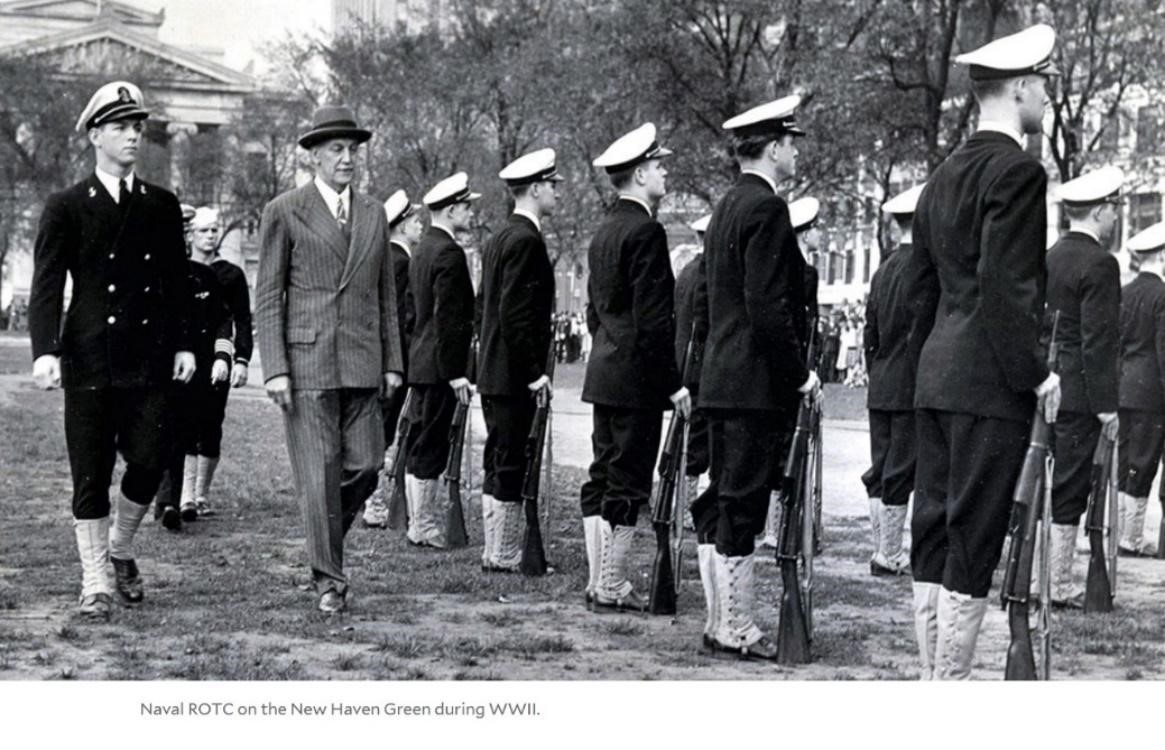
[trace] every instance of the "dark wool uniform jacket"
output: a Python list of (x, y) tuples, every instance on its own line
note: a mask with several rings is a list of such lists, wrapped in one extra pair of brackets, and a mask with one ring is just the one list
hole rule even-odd
[(1121, 408), (1165, 412), (1165, 320), (1165, 282), (1155, 273), (1142, 272), (1121, 290), (1120, 333), (1120, 369), (1119, 404)]
[(914, 402), (914, 369), (908, 345), (911, 324), (910, 303), (903, 277), (906, 257), (911, 251), (910, 244), (904, 244), (891, 254), (874, 273), (867, 302), (864, 335), (864, 345), (869, 377), (867, 408), (874, 410), (897, 411), (912, 411)]
[[(49, 354), (60, 355), (64, 388), (135, 387), (168, 383), (172, 378), (174, 353), (191, 350), (188, 327), (190, 299), (181, 212), (175, 195), (136, 177), (124, 213), (94, 173), (83, 181), (49, 197), (41, 217), (34, 253), (34, 272), (28, 311), (33, 357)], [(66, 275), (72, 276), (72, 294), (67, 313), (62, 317)]]
[(414, 301), (414, 326), (409, 355), (409, 382), (419, 384), (445, 383), (460, 378), (468, 377), (470, 350), (474, 319), (474, 294), (464, 250), (445, 230), (431, 226), (427, 230), (409, 263), (409, 285)]
[(248, 363), (253, 355), (253, 328), (249, 288), (245, 274), (238, 266), (221, 258), (217, 258), (209, 265), (216, 274), (229, 311), (233, 325), (234, 360), (240, 363)]
[(196, 361), (195, 378), (209, 381), (214, 360), (219, 358), (229, 365), (233, 362), (230, 347), (232, 319), (226, 296), (215, 268), (193, 260), (188, 260), (187, 267), (192, 302), (191, 306), (190, 325), (192, 348)]
[(478, 391), (485, 396), (530, 395), (528, 385), (546, 373), (547, 356), (551, 343), (551, 323), (555, 294), (555, 278), (542, 235), (527, 217), (516, 214), (510, 216), (506, 223), (484, 246), (482, 260), (480, 344), (478, 362)]
[(1082, 233), (1070, 232), (1058, 241), (1047, 256), (1048, 281), (1047, 294), (1047, 331), (1056, 310), (1060, 313), (1057, 331), (1058, 363), (1062, 395), (1060, 409), (1066, 412), (1093, 414), (1118, 411), (1120, 314), (1120, 274), (1118, 262), (1094, 238)]
[(708, 408), (759, 410), (786, 410), (795, 405), (800, 396), (796, 390), (809, 378), (804, 356), (808, 331), (805, 263), (790, 222), (787, 206), (763, 178), (744, 173), (715, 208), (706, 234), (704, 259), (707, 308), (707, 335), (700, 381), (700, 407)]
[(414, 303), (409, 285), (409, 275), (410, 255), (407, 249), (396, 242), (390, 242), (390, 250), (396, 289), (397, 313), (398, 326), (400, 333), (402, 351), (406, 373), (408, 368), (408, 358), (415, 318)]
[(619, 198), (593, 237), (588, 252), (589, 275), (588, 286), (587, 323), (594, 340), (587, 366), (582, 396), (584, 402), (631, 409), (654, 410), (670, 408), (669, 396), (680, 389), (680, 379), (674, 358), (674, 278), (671, 270), (665, 230), (640, 203)]
[(915, 407), (1021, 421), (1030, 421), (1035, 405), (1034, 389), (1049, 375), (1039, 343), (1045, 299), (1046, 174), (1041, 164), (1005, 133), (979, 132), (970, 138), (934, 171), (920, 197), (913, 222), (913, 249), (906, 258), (906, 294), (913, 304), (914, 320), (910, 336), (912, 357), (917, 359)]
[(313, 181), (279, 196), (265, 206), (260, 227), (261, 253), (256, 286), (255, 324), (265, 380), (289, 374), (292, 389), (380, 388), (386, 372), (403, 373), (392, 265), (389, 258), (387, 221), (380, 203), (351, 190), (351, 237), (348, 241)]
[(696, 329), (694, 334), (693, 324), (697, 318), (697, 309), (706, 305), (706, 299), (700, 301), (697, 296), (701, 293), (706, 294), (706, 285), (699, 284), (702, 273), (702, 253), (689, 261), (680, 271), (675, 283), (675, 318), (676, 322), (675, 343), (675, 360), (679, 369), (683, 374), (689, 339), (692, 343), (692, 359), (687, 372), (687, 385), (694, 394), (698, 390), (699, 374), (703, 359), (703, 348), (705, 332)]

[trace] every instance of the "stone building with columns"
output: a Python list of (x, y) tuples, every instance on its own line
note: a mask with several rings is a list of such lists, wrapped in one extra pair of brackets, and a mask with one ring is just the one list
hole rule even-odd
[[(210, 152), (222, 153), (217, 143), (220, 130), (242, 110), (245, 98), (258, 90), (252, 76), (221, 64), (221, 51), (185, 49), (159, 40), (159, 30), (165, 22), (165, 10), (154, 12), (112, 0), (0, 0), (0, 56), (29, 58), (46, 65), (61, 77), (131, 78), (145, 90), (151, 112), (137, 170), (143, 178), (173, 189), (185, 203), (222, 203), (230, 198), (206, 166)], [(27, 294), (32, 272), (31, 237), (19, 238), (8, 252), (0, 289), (0, 307)], [(223, 254), (243, 266), (243, 238), (237, 234), (224, 241)]]

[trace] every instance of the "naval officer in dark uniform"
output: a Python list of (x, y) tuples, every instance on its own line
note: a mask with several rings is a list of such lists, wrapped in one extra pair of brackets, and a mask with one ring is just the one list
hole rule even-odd
[(807, 328), (805, 265), (784, 200), (777, 194), (778, 183), (796, 174), (796, 138), (805, 134), (794, 122), (800, 96), (789, 96), (754, 108), (725, 122), (742, 174), (714, 210), (707, 234), (704, 261), (707, 292), (705, 357), (700, 376), (701, 407), (709, 420), (712, 443), (712, 482), (693, 510), (700, 536), (697, 553), (709, 611), (703, 641), (712, 652), (762, 660), (776, 659), (776, 643), (757, 627), (752, 609), (752, 595), (755, 537), (763, 530), (769, 499), (782, 465), (781, 447), (792, 430), (801, 397), (820, 399), (820, 382), (805, 360)]
[(1121, 290), (1119, 414), (1119, 486), (1121, 513), (1120, 552), (1124, 555), (1141, 555), (1149, 553), (1150, 545), (1143, 536), (1149, 494), (1165, 445), (1165, 280), (1165, 222), (1153, 225), (1128, 240), (1126, 247), (1140, 263), (1137, 276)]
[(1105, 167), (1062, 184), (1056, 192), (1069, 223), (1069, 231), (1050, 249), (1047, 259), (1048, 276), (1047, 313), (1049, 320), (1058, 311), (1057, 342), (1059, 346), (1058, 364), (1062, 393), (1060, 411), (1054, 429), (1054, 466), (1050, 560), (1051, 598), (1053, 606), (1083, 607), (1084, 589), (1074, 581), (1072, 571), (1078, 522), (1086, 510), (1091, 487), (1092, 459), (1102, 428), (1109, 439), (1116, 439), (1119, 431), (1118, 408), (1120, 305), (1120, 267), (1109, 250), (1118, 224), (1123, 174), (1117, 167)]
[[(39, 388), (65, 387), (65, 435), (74, 487), (72, 501), (75, 535), (82, 568), (80, 615), (107, 621), (112, 607), (108, 566), (112, 564), (117, 592), (127, 603), (143, 600), (143, 586), (134, 557), (133, 537), (159, 485), (167, 453), (166, 392), (170, 380), (189, 382), (196, 368), (187, 333), (189, 299), (181, 209), (173, 193), (138, 179), (134, 171), (147, 113), (139, 87), (119, 80), (101, 87), (91, 98), (76, 124), (77, 131), (86, 132), (96, 154), (96, 172), (76, 185), (49, 197), (42, 215), (35, 246), (29, 317), (35, 380)], [(127, 464), (111, 530), (109, 487), (118, 450)], [(67, 315), (63, 315), (65, 277), (74, 282)]]
[(707, 422), (698, 407), (698, 374), (702, 365), (704, 333), (693, 328), (694, 322), (701, 318), (697, 313), (698, 304), (706, 304), (706, 299), (696, 298), (702, 289), (706, 294), (706, 285), (701, 285), (703, 245), (711, 214), (707, 214), (688, 225), (696, 233), (698, 245), (695, 256), (688, 261), (675, 277), (675, 317), (676, 321), (675, 352), (677, 367), (683, 372), (690, 341), (691, 345), (691, 361), (688, 365), (688, 383), (692, 405), (687, 448), (687, 470), (688, 494), (690, 501), (696, 501), (698, 477), (708, 471), (710, 464), (710, 444)]
[[(390, 252), (396, 286), (397, 317), (406, 371), (408, 366), (407, 355), (412, 333), (414, 316), (413, 301), (409, 288), (409, 266), (412, 248), (416, 247), (424, 233), (424, 222), (420, 213), (421, 205), (411, 203), (404, 190), (398, 190), (386, 200), (384, 206), (390, 233)], [(377, 488), (366, 502), (363, 517), (364, 524), (369, 527), (383, 528), (388, 525), (388, 499), (392, 490), (392, 478), (382, 471)], [(380, 399), (386, 454), (397, 438), (398, 424), (408, 390), (402, 388)], [(397, 453), (404, 460), (403, 450)]]
[(869, 500), (874, 552), (870, 561), (870, 573), (879, 577), (909, 573), (909, 555), (902, 550), (903, 529), (914, 481), (915, 465), (914, 364), (907, 346), (911, 323), (910, 309), (902, 274), (905, 260), (912, 250), (912, 219), (923, 185), (918, 185), (892, 198), (881, 209), (893, 218), (899, 234), (897, 249), (889, 249), (872, 278), (866, 306), (864, 346), (869, 378), (867, 397), (872, 465), (862, 477)]
[(661, 433), (663, 410), (676, 406), (686, 416), (690, 410), (690, 394), (681, 384), (674, 357), (674, 285), (665, 230), (655, 217), (655, 210), (666, 192), (666, 171), (661, 160), (672, 152), (657, 143), (655, 125), (648, 123), (616, 140), (592, 164), (606, 171), (619, 196), (593, 237), (588, 252), (589, 269), (587, 323), (594, 340), (587, 364), (582, 399), (593, 405), (593, 461), (580, 492), (590, 576), (586, 594), (597, 610), (644, 609), (644, 600), (634, 589), (627, 573), (639, 508), (649, 500)]
[(971, 86), (979, 106), (979, 129), (934, 171), (920, 197), (914, 219), (913, 248), (905, 263), (906, 296), (914, 301), (910, 353), (917, 356), (915, 406), (918, 445), (911, 564), (915, 587), (915, 616), (925, 679), (968, 679), (980, 626), (988, 604), (987, 596), (1006, 534), (1014, 487), (1024, 459), (1033, 412), (1038, 402), (1049, 422), (1055, 421), (1060, 395), (1059, 377), (1048, 370), (1039, 341), (1045, 301), (1046, 174), (1041, 163), (1024, 149), (1024, 135), (1041, 133), (1055, 32), (1040, 24), (957, 57), (958, 63), (970, 65)]
[(410, 432), (406, 468), (406, 496), (409, 509), (408, 540), (415, 545), (443, 548), (447, 547), (446, 509), (437, 507), (439, 477), (444, 470), (450, 447), (450, 430), (457, 403), (469, 404), (473, 392), (469, 377), (470, 348), (474, 317), (474, 292), (464, 251), (456, 238), (456, 232), (468, 230), (473, 216), (472, 202), (481, 196), (469, 190), (467, 174), (461, 171), (435, 185), (422, 199), (431, 212), (431, 223), (409, 263), (410, 287), (414, 302), (414, 329), (409, 352), (409, 381), (415, 392), (417, 422)]
[(522, 487), (527, 468), (526, 443), (537, 407), (551, 398), (551, 384), (547, 368), (556, 282), (542, 231), (542, 221), (554, 212), (558, 199), (558, 183), (563, 179), (557, 170), (554, 149), (540, 149), (516, 159), (499, 173), (514, 197), (515, 208), (505, 225), (486, 242), (482, 254), (482, 278), (478, 299), (481, 309), (477, 375), (487, 433), (483, 459), (482, 501), (484, 540), (482, 566), (485, 571), (516, 572), (521, 562), (524, 522)]

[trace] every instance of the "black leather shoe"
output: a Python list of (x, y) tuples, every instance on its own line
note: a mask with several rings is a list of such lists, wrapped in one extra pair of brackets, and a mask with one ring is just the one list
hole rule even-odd
[(333, 590), (328, 590), (321, 595), (318, 606), (319, 610), (326, 614), (333, 614), (341, 612), (346, 609), (346, 600), (345, 596)]
[(515, 574), (520, 572), (520, 570), (517, 566), (511, 567), (483, 563), (481, 566), (481, 571), (489, 573), (500, 573)]
[(182, 528), (182, 519), (178, 510), (172, 506), (166, 506), (162, 511), (160, 518), (160, 522), (164, 529), (174, 532), (180, 532)]
[(763, 661), (776, 661), (778, 652), (777, 645), (774, 640), (765, 635), (753, 644), (738, 647), (726, 645), (713, 638), (705, 635), (705, 644), (710, 650), (712, 655), (718, 658), (734, 658), (742, 660)]
[(197, 520), (199, 514), (198, 513), (196, 505), (193, 503), (189, 502), (187, 503), (183, 503), (181, 509), (181, 520), (189, 523)]
[(893, 577), (901, 575), (906, 575), (910, 572), (908, 568), (901, 570), (884, 566), (872, 559), (870, 561), (870, 574), (877, 577)]
[(78, 613), (83, 619), (95, 621), (106, 622), (110, 621), (112, 610), (112, 601), (110, 595), (103, 593), (99, 593), (83, 597), (80, 603)]
[(1082, 592), (1068, 599), (1064, 600), (1052, 599), (1052, 609), (1061, 610), (1067, 609), (1078, 610), (1082, 610), (1084, 607), (1085, 594)]
[(624, 597), (613, 599), (608, 599), (596, 593), (592, 600), (592, 611), (598, 613), (625, 612), (645, 612), (647, 608), (647, 603), (638, 593), (632, 590)]
[(117, 591), (126, 602), (137, 603), (142, 601), (144, 597), (143, 583), (134, 559), (124, 560), (110, 557), (115, 573)]

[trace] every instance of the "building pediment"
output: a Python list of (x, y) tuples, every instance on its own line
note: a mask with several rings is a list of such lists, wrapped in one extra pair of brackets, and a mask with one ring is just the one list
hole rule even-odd
[(210, 87), (218, 91), (248, 92), (255, 89), (255, 82), (250, 76), (151, 37), (137, 33), (113, 17), (107, 15), (81, 28), (32, 39), (0, 48), (0, 55), (25, 56), (44, 61), (62, 73), (92, 74), (103, 73), (117, 77), (138, 77), (155, 85), (194, 88)]
[(0, 3), (0, 17), (8, 15), (87, 23), (95, 19), (100, 15), (110, 16), (125, 24), (158, 27), (164, 22), (164, 11), (150, 12), (125, 3), (104, 0), (99, 5), (97, 0), (10, 0)]

